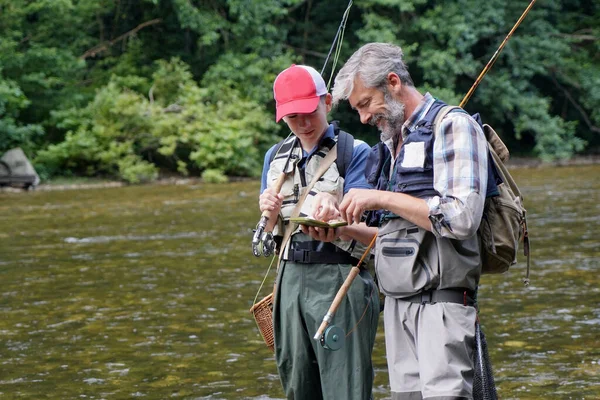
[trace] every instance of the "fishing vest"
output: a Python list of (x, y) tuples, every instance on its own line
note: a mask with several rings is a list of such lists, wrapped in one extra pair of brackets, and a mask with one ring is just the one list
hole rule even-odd
[[(366, 163), (365, 173), (368, 182), (374, 189), (404, 193), (419, 198), (428, 198), (440, 194), (434, 189), (433, 174), (433, 148), (435, 137), (433, 130), (433, 124), (438, 112), (447, 105), (439, 100), (435, 100), (426, 114), (406, 137), (392, 169), (391, 165), (391, 156), (389, 148), (383, 143), (379, 143), (372, 148)], [(498, 196), (498, 186), (502, 181), (494, 165), (492, 156), (488, 153), (488, 175), (486, 193), (486, 198)], [(414, 151), (424, 152), (424, 161), (422, 165), (412, 166), (409, 160), (405, 162), (406, 153)], [(367, 221), (368, 226), (378, 226), (383, 215), (382, 211), (368, 213)], [(478, 124), (483, 129), (479, 113), (472, 116)], [(456, 112), (465, 112), (461, 110)]]
[[(432, 233), (402, 218), (389, 214), (384, 211), (369, 214), (368, 224), (379, 226), (375, 257), (375, 264), (381, 291), (388, 296), (398, 298), (407, 297), (424, 290), (461, 288), (475, 290), (478, 284), (481, 271), (481, 258), (478, 238), (476, 234), (465, 240), (457, 240), (436, 236)], [(382, 142), (373, 147), (367, 163), (366, 172), (368, 182), (377, 189), (407, 194), (419, 198), (427, 198), (440, 194), (434, 189), (433, 178), (433, 152), (435, 137), (433, 123), (438, 112), (446, 105), (437, 99), (425, 115), (407, 136), (392, 169), (389, 149)], [(497, 191), (496, 182), (493, 169), (488, 168), (488, 183), (487, 192)], [(414, 152), (423, 155), (416, 158)]]
[[(295, 136), (290, 137), (282, 142), (271, 161), (267, 175), (267, 187), (271, 187), (283, 171), (284, 167), (288, 163), (286, 173), (290, 173), (282, 185), (280, 193), (284, 196), (278, 220), (273, 232), (274, 236), (283, 236), (287, 224), (293, 210), (318, 170), (323, 160), (336, 143), (341, 144), (339, 138), (343, 135), (347, 135), (345, 148), (338, 148), (338, 160), (344, 159), (345, 161), (332, 163), (310, 191), (301, 207), (299, 216), (311, 216), (314, 198), (318, 192), (326, 192), (333, 195), (340, 204), (343, 196), (345, 169), (350, 162), (354, 145), (354, 140), (351, 135), (341, 130), (334, 124), (334, 138), (326, 137), (319, 144), (319, 148), (308, 158), (304, 158), (301, 146), (296, 143)], [(343, 241), (338, 239), (333, 243), (344, 250), (349, 250), (352, 246), (351, 241)], [(301, 231), (299, 227), (292, 232), (292, 236)], [(290, 163), (286, 162), (290, 156)]]

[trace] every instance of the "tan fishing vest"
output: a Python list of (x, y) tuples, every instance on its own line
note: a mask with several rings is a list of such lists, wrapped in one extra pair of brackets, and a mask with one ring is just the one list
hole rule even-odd
[[(283, 184), (280, 192), (284, 197), (278, 220), (273, 232), (274, 236), (283, 236), (286, 224), (294, 208), (317, 172), (321, 163), (329, 151), (327, 146), (321, 146), (307, 161), (302, 169), (297, 166), (298, 162), (303, 157), (302, 149), (299, 144), (287, 151), (278, 153), (271, 163), (267, 175), (267, 187), (271, 187), (282, 172), (291, 150), (291, 159), (285, 172), (290, 173)], [(320, 192), (326, 192), (333, 195), (340, 204), (343, 196), (344, 178), (340, 176), (336, 163), (332, 164), (310, 191), (300, 209), (300, 216), (312, 216), (312, 208), (315, 195)], [(347, 251), (351, 245), (350, 241), (335, 240), (334, 244)], [(289, 147), (296, 137), (292, 136), (282, 143), (281, 149)], [(291, 235), (301, 232), (299, 226)]]

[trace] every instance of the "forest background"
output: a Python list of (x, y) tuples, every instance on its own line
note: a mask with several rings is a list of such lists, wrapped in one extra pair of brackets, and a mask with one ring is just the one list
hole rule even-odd
[[(294, 63), (310, 64), (320, 71), (349, 1), (337, 0), (0, 0), (0, 154), (18, 145), (25, 151), (44, 180), (57, 176), (87, 176), (117, 178), (131, 183), (151, 181), (161, 176), (183, 175), (201, 176), (208, 181), (224, 181), (233, 176), (259, 176), (265, 149), (289, 133), (283, 123), (275, 125), (272, 83), (278, 72)], [(511, 40), (466, 107), (469, 112), (477, 112), (499, 132), (513, 154), (549, 161), (600, 153), (600, 2), (591, 0), (538, 1)], [(331, 58), (324, 71), (326, 83), (361, 44), (374, 41), (395, 43), (403, 47), (408, 67), (419, 90), (428, 92), (449, 103), (458, 104), (529, 2), (498, 0), (361, 0), (351, 7), (337, 66)], [(345, 103), (332, 113), (344, 129), (374, 145), (379, 136), (372, 127), (363, 126)]]

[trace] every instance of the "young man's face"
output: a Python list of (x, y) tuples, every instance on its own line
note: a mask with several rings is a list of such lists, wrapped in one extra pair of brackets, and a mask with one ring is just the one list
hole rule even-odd
[(405, 119), (404, 104), (396, 99), (389, 93), (373, 87), (366, 87), (360, 78), (355, 78), (353, 90), (348, 99), (351, 106), (359, 113), (360, 119), (363, 124), (369, 124), (378, 128), (381, 133), (381, 140), (384, 141), (389, 139), (396, 133), (400, 131)]
[(318, 140), (328, 127), (327, 115), (331, 108), (331, 95), (329, 94), (320, 100), (316, 110), (314, 112), (306, 114), (289, 114), (283, 118), (290, 129), (302, 142), (309, 142), (311, 143)]

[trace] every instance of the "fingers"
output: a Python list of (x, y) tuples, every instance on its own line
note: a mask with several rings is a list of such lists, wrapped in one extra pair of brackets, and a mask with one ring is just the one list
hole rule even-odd
[(327, 203), (329, 204), (324, 204), (320, 206), (318, 210), (314, 213), (314, 218), (323, 221), (328, 221), (336, 217), (339, 213), (337, 209), (331, 204)]
[(309, 230), (309, 227), (305, 225), (300, 225), (301, 231), (305, 234), (311, 236), (312, 236)]
[(354, 189), (351, 189), (344, 197), (341, 203), (340, 202), (339, 210), (341, 215), (343, 219), (347, 221), (347, 212), (346, 212), (348, 208), (352, 202)]
[(326, 229), (327, 233), (327, 240), (324, 241), (331, 242), (335, 241), (337, 237), (338, 237), (336, 228), (329, 228), (331, 229)]
[(308, 226), (301, 225), (302, 232), (308, 235), (312, 238), (319, 241), (328, 242), (333, 242), (338, 238), (337, 229), (331, 228), (308, 227)]
[(308, 230), (310, 236), (314, 239), (325, 242), (331, 242), (337, 239), (336, 229), (332, 228), (309, 227)]
[(339, 219), (340, 215), (339, 210), (338, 212), (337, 208), (332, 207), (328, 212), (324, 219), (327, 221), (329, 221), (333, 219)]
[(316, 195), (313, 200), (313, 207), (312, 211), (314, 219), (321, 219), (321, 215), (323, 212), (323, 204), (322, 206), (323, 200), (324, 200), (322, 196)]
[[(346, 209), (344, 214), (343, 214), (345, 219), (348, 223), (350, 225), (356, 222), (355, 216), (357, 212), (358, 208), (355, 202), (351, 202)], [(360, 220), (357, 221), (360, 222)]]
[(364, 211), (360, 208), (356, 207), (355, 208), (352, 215), (353, 215), (353, 222), (360, 223), (362, 218), (363, 212)]
[(347, 221), (349, 225), (360, 222), (362, 214), (364, 210), (361, 204), (361, 191), (355, 189), (351, 189), (345, 196), (340, 206), (340, 212), (343, 219)]
[(276, 194), (266, 189), (259, 197), (259, 207), (261, 212), (268, 211), (278, 211), (281, 207), (283, 200), (283, 195), (278, 193)]
[(337, 200), (330, 193), (321, 192), (316, 195), (313, 201), (313, 217), (318, 220), (327, 221), (336, 217), (338, 213), (337, 204)]

